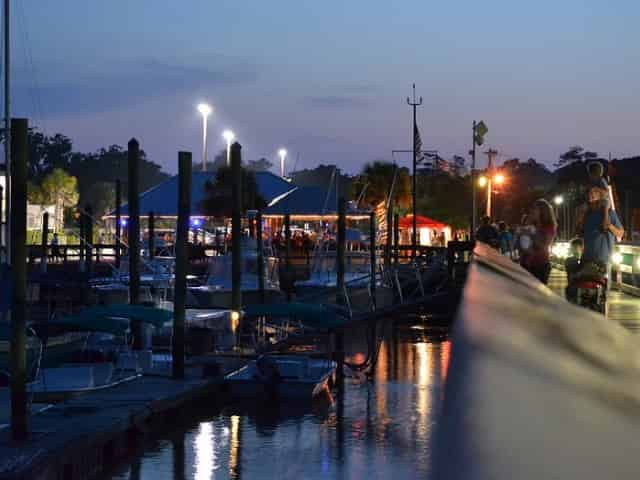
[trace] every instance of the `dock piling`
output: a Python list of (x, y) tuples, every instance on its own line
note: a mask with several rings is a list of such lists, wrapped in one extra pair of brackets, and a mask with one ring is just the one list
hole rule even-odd
[(154, 212), (150, 211), (148, 214), (148, 255), (150, 260), (153, 260), (155, 256), (155, 221)]
[(394, 256), (394, 263), (398, 265), (399, 259), (399, 226), (400, 218), (398, 213), (396, 213), (393, 218), (393, 234)]
[(115, 183), (115, 251), (115, 265), (116, 269), (120, 269), (121, 245), (121, 221), (122, 223), (121, 214), (121, 180), (117, 179)]
[(256, 215), (256, 234), (257, 256), (258, 285), (260, 299), (261, 303), (265, 303), (265, 298), (264, 257), (263, 241), (262, 212), (260, 209)]
[(83, 247), (85, 251), (85, 256), (86, 268), (87, 272), (92, 273), (92, 257), (93, 235), (93, 215), (92, 207), (88, 204), (85, 208), (84, 216), (85, 220), (85, 242)]
[[(336, 292), (336, 301), (338, 305), (344, 305), (347, 303), (344, 278), (345, 274), (345, 257), (346, 235), (346, 202), (344, 197), (340, 197), (338, 203), (337, 255), (336, 259), (337, 263)], [(334, 333), (334, 358), (337, 363), (337, 369), (336, 373), (338, 388), (342, 390), (344, 382), (344, 331), (339, 327)]]
[(11, 323), (10, 363), (11, 377), (11, 427), (12, 439), (16, 441), (24, 441), (28, 435), (28, 407), (26, 387), (27, 374), (26, 363), (26, 305), (27, 277), (26, 252), (27, 180), (28, 135), (28, 119), (11, 119), (11, 175), (10, 246), (13, 290), (12, 294)]
[(285, 239), (285, 261), (286, 283), (286, 293), (287, 301), (291, 301), (291, 296), (294, 284), (291, 266), (291, 228), (290, 214), (286, 213), (284, 217)]
[[(129, 260), (129, 301), (133, 306), (139, 302), (140, 276), (140, 229), (139, 218), (140, 214), (139, 209), (139, 142), (133, 137), (128, 143), (128, 211), (129, 215), (128, 224)], [(142, 325), (138, 322), (133, 322), (132, 328), (134, 337), (134, 342), (133, 346), (134, 350), (140, 350), (142, 347)]]
[(47, 253), (48, 245), (48, 224), (49, 216), (48, 212), (44, 212), (42, 219), (42, 230), (41, 247), (42, 249), (41, 264), (40, 266), (42, 274), (47, 272), (47, 265), (48, 257)]
[(242, 301), (241, 294), (241, 223), (242, 193), (241, 146), (237, 141), (231, 147), (230, 153), (231, 159), (232, 176), (233, 180), (232, 185), (232, 295), (231, 302), (232, 316), (236, 316), (238, 323), (236, 327), (236, 346), (239, 346), (240, 334), (240, 325), (239, 320)]
[(371, 277), (370, 282), (370, 286), (373, 310), (377, 309), (376, 308), (376, 275), (377, 271), (376, 248), (376, 221), (375, 212), (371, 211), (370, 214), (369, 237), (370, 235), (370, 273)]
[(191, 152), (179, 152), (179, 178), (178, 209), (177, 230), (175, 248), (176, 263), (175, 272), (174, 309), (172, 370), (173, 378), (180, 379), (184, 378), (185, 372), (185, 328), (186, 288), (186, 278), (188, 261), (187, 248), (190, 211), (192, 158)]

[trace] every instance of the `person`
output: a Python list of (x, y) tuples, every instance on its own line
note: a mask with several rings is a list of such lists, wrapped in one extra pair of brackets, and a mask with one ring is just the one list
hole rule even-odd
[(564, 263), (566, 275), (567, 275), (567, 286), (565, 290), (565, 295), (568, 300), (575, 301), (577, 294), (577, 289), (575, 285), (575, 281), (578, 277), (581, 269), (581, 260), (583, 252), (584, 243), (582, 238), (574, 238), (570, 243), (569, 250), (569, 254)]
[(498, 243), (498, 232), (496, 228), (491, 224), (491, 220), (489, 216), (483, 216), (481, 219), (481, 223), (479, 227), (476, 232), (476, 239), (493, 247), (497, 249)]
[(513, 249), (513, 237), (512, 233), (508, 230), (505, 222), (501, 221), (498, 225), (499, 237), (499, 242), (500, 252), (504, 255), (512, 257)]
[(59, 240), (58, 233), (54, 232), (51, 243), (52, 248), (51, 249), (51, 255), (54, 262), (56, 264), (60, 256), (59, 244)]
[(550, 248), (555, 238), (557, 230), (557, 225), (553, 209), (550, 203), (543, 199), (538, 199), (534, 203), (527, 218), (527, 220), (531, 228), (529, 232), (529, 242), (522, 249), (520, 259), (520, 265), (528, 271), (541, 282), (547, 284), (551, 269), (550, 258)]
[(615, 211), (608, 207), (604, 212), (602, 206), (603, 200), (609, 193), (599, 186), (592, 186), (588, 192), (588, 209), (583, 217), (579, 218), (576, 229), (582, 237), (584, 242), (584, 249), (582, 257), (583, 268), (590, 264), (605, 270), (607, 269), (613, 250), (615, 239), (624, 237), (624, 229)]

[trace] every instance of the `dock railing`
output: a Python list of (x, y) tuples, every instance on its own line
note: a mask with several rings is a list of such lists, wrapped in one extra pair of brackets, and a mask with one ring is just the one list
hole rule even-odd
[(637, 443), (637, 420), (640, 416), (640, 354), (638, 337), (610, 319), (568, 303), (510, 260), (481, 244), (476, 247), (452, 334), (452, 355), (447, 371), (442, 412), (433, 441), (431, 477), (453, 480), (506, 479), (536, 480), (544, 478), (580, 479), (635, 478), (640, 470), (640, 459), (627, 447)]

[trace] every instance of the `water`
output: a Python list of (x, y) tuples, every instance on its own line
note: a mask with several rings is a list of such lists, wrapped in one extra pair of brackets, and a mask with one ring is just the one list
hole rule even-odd
[[(443, 395), (443, 385), (449, 365), (450, 343), (442, 331), (433, 331), (419, 324), (398, 326), (387, 334), (380, 350), (378, 365), (371, 381), (362, 378), (346, 379), (344, 396), (311, 405), (270, 407), (256, 404), (213, 407), (197, 412), (171, 433), (165, 431), (146, 443), (141, 454), (117, 468), (104, 478), (154, 480), (177, 479), (300, 479), (345, 478), (363, 479), (392, 478), (401, 479), (428, 478), (430, 466), (430, 444)], [(365, 351), (354, 339), (362, 337), (353, 333), (346, 341), (346, 348), (353, 352), (352, 359), (361, 360)]]

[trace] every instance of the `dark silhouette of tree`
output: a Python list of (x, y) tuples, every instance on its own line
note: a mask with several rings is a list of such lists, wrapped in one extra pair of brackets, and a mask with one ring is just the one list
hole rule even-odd
[(274, 164), (265, 158), (261, 158), (258, 160), (251, 160), (247, 162), (246, 168), (251, 171), (258, 172), (270, 171)]
[[(301, 187), (318, 187), (322, 189), (328, 189), (330, 184), (333, 173), (336, 168), (336, 165), (327, 165), (321, 164), (313, 169), (305, 169), (292, 172), (290, 175), (294, 184)], [(339, 191), (344, 193), (345, 197), (354, 190), (351, 188), (354, 178), (348, 175), (343, 174), (337, 169)], [(335, 184), (331, 184), (331, 189), (335, 189)]]
[(387, 200), (390, 190), (396, 169), (397, 169), (397, 178), (395, 183), (393, 200), (396, 207), (407, 208), (411, 205), (411, 182), (408, 169), (398, 167), (392, 163), (383, 161), (375, 161), (365, 165), (361, 173), (355, 182), (352, 188), (352, 197), (356, 199), (360, 197), (364, 188), (361, 205), (375, 206), (382, 202)]
[[(215, 182), (208, 181), (205, 185), (205, 198), (202, 202), (202, 208), (206, 215), (214, 217), (230, 217), (232, 212), (232, 193), (233, 177), (231, 168), (225, 166), (217, 169)], [(243, 214), (248, 210), (256, 210), (263, 209), (266, 205), (266, 203), (259, 193), (254, 172), (242, 167), (242, 206), (241, 210)]]

